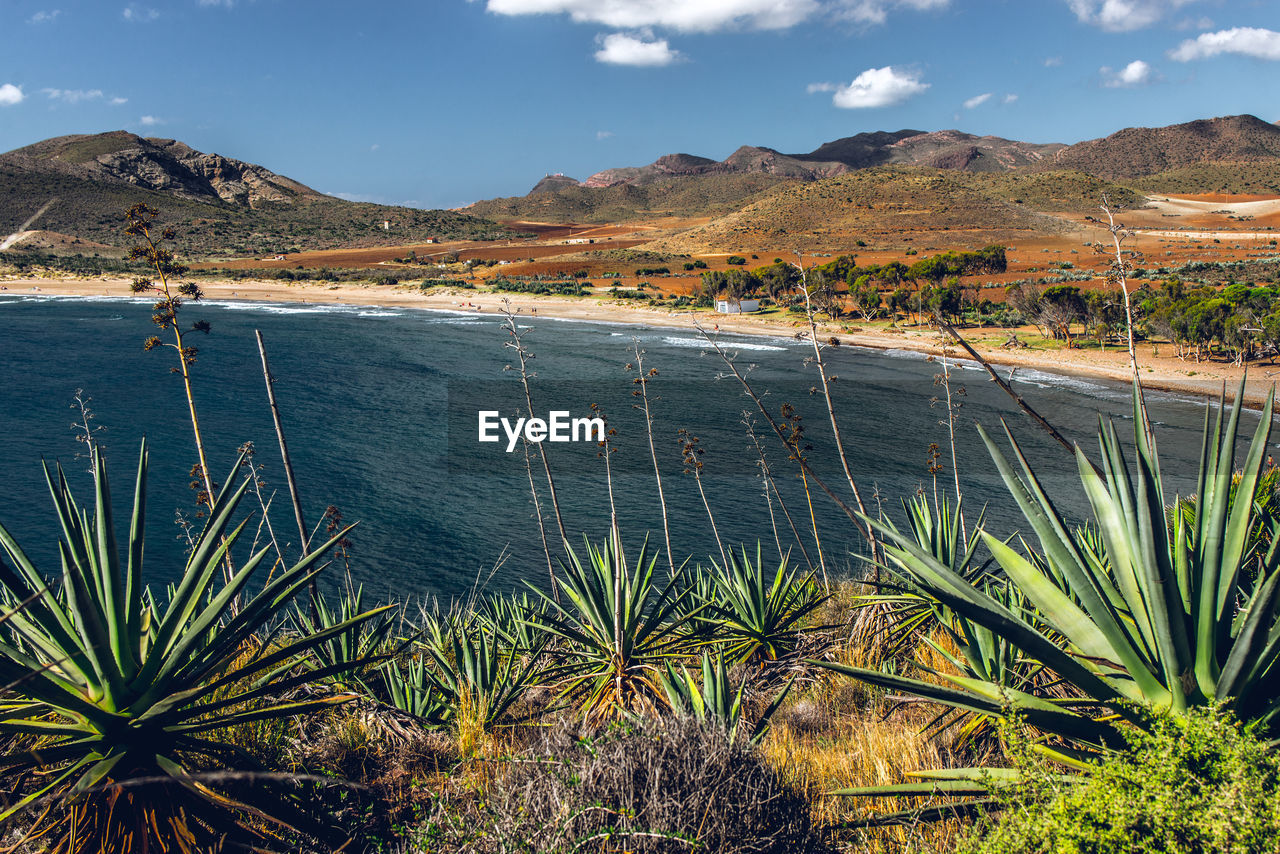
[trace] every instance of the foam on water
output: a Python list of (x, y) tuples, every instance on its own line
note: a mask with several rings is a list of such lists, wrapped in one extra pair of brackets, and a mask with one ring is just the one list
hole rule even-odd
[[(733, 350), (767, 351), (784, 352), (788, 348), (766, 344), (724, 341), (719, 343), (722, 349)], [(674, 336), (663, 336), (662, 341), (670, 346), (703, 349), (711, 349), (712, 347), (706, 340), (699, 338), (686, 338)]]

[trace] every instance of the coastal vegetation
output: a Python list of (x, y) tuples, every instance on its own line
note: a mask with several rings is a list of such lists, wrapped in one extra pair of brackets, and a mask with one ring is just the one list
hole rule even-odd
[[(601, 541), (572, 542), (560, 514), (552, 455), (526, 446), (524, 458), (548, 581), (416, 610), (403, 601), (373, 608), (350, 580), (323, 593), (314, 581), (342, 557), (351, 528), (334, 518), (314, 546), (298, 511), (299, 542), (290, 549), (275, 532), (247, 449), (219, 483), (209, 471), (191, 384), (200, 382), (190, 336), (209, 325), (183, 323), (183, 306), (204, 297), (170, 249), (179, 235), (153, 226), (154, 210), (130, 209), (137, 292), (151, 296), (158, 333), (143, 346), (175, 351), (199, 462), (190, 472), (196, 529), (167, 589), (151, 586), (143, 561), (149, 451), (140, 448), (131, 506), (121, 537), (103, 453), (87, 430), (94, 493), (80, 505), (60, 467), (47, 471), (62, 558), (59, 572), (28, 559), (23, 533), (0, 528), (0, 721), (8, 792), (0, 822), (6, 841), (22, 851), (287, 850), (753, 852), (1276, 851), (1279, 772), (1272, 749), (1280, 719), (1280, 480), (1269, 460), (1271, 400), (1249, 442), (1239, 442), (1243, 393), (1207, 412), (1195, 494), (1168, 493), (1141, 382), (1134, 376), (1131, 442), (1104, 421), (1095, 454), (1070, 450), (1089, 517), (1064, 518), (1016, 429), (979, 425), (990, 461), (956, 459), (957, 395), (945, 350), (938, 381), (950, 444), (930, 450), (934, 488), (895, 504), (859, 490), (875, 473), (853, 470), (846, 450), (857, 424), (833, 402), (828, 339), (818, 333), (818, 318), (910, 319), (959, 336), (953, 324), (983, 315), (959, 280), (1008, 269), (1004, 245), (862, 266), (850, 255), (810, 268), (782, 262), (703, 273), (698, 297), (764, 295), (798, 319), (813, 389), (805, 400), (774, 401), (709, 331), (699, 328), (706, 349), (756, 407), (755, 442), (777, 554), (766, 543), (720, 543), (716, 519), (728, 512), (702, 492), (699, 439), (683, 432), (680, 450), (703, 506), (669, 508), (650, 432), (665, 549), (655, 548), (615, 510), (612, 433), (599, 446), (610, 534)], [(1096, 306), (1073, 284), (1021, 291), (1009, 306), (1045, 329), (1121, 340), (1223, 303), (1222, 312), (1271, 311), (1270, 288), (1130, 290), (1122, 263), (1115, 285), (1139, 307), (1132, 326), (1115, 296)], [(1022, 518), (971, 513), (963, 499), (970, 466), (996, 471)], [(707, 517), (719, 554), (700, 562), (673, 550), (668, 517)], [(819, 534), (812, 503), (832, 503), (859, 544), (852, 574)], [(497, 292), (583, 294), (579, 277), (489, 279)], [(646, 414), (659, 375), (637, 346), (626, 382)], [(837, 470), (821, 470), (802, 419), (828, 422)], [(529, 395), (529, 347), (512, 315), (507, 316), (512, 365)], [(799, 477), (808, 506), (789, 506), (771, 478)], [(283, 424), (275, 421), (287, 469)]]

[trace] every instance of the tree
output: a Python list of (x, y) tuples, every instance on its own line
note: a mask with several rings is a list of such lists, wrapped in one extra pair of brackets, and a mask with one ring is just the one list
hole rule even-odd
[(872, 281), (870, 276), (864, 274), (855, 281), (850, 292), (854, 306), (865, 321), (870, 321), (878, 314), (881, 306), (881, 296), (878, 288)]

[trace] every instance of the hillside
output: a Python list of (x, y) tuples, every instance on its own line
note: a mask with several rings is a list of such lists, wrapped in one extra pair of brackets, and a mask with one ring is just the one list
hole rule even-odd
[(1148, 193), (1198, 194), (1209, 193), (1280, 195), (1280, 160), (1268, 162), (1250, 163), (1222, 163), (1200, 164), (1162, 172), (1126, 182), (1135, 188)]
[(1131, 190), (1077, 173), (1044, 173), (1037, 175), (970, 173), (915, 167), (890, 166), (861, 170), (818, 181), (783, 185), (736, 212), (684, 232), (645, 245), (645, 249), (676, 253), (714, 252), (725, 245), (777, 252), (803, 247), (827, 251), (853, 251), (858, 239), (880, 246), (929, 248), (938, 232), (944, 233), (947, 247), (975, 247), (1031, 233), (1052, 233), (1075, 228), (1048, 213), (1093, 211), (1103, 191), (1121, 206), (1136, 204), (1140, 197)]
[[(1212, 163), (1257, 163), (1280, 164), (1280, 127), (1250, 115), (1240, 115), (1201, 120), (1158, 128), (1127, 128), (1104, 138), (1081, 142), (1058, 151), (1040, 168), (1073, 169), (1111, 180), (1137, 178)], [(1187, 192), (1203, 192), (1206, 188), (1198, 188)]]
[(26, 227), (120, 248), (133, 242), (122, 231), (124, 210), (139, 201), (161, 210), (163, 222), (178, 230), (177, 247), (189, 257), (239, 256), (347, 246), (404, 244), (432, 237), (485, 237), (502, 233), (494, 223), (464, 214), (349, 202), (329, 196), (260, 166), (214, 154), (205, 154), (175, 140), (147, 139), (121, 131), (103, 134), (58, 137), (0, 155), (0, 238)]
[(567, 185), (556, 176), (544, 178), (528, 196), (504, 198), (478, 202), (465, 209), (467, 213), (494, 220), (508, 221), (513, 220), (594, 223), (617, 222), (662, 215), (681, 216), (716, 215), (730, 212), (785, 181), (774, 175), (712, 173), (659, 179), (638, 185), (622, 182), (607, 187), (593, 188), (576, 183)]

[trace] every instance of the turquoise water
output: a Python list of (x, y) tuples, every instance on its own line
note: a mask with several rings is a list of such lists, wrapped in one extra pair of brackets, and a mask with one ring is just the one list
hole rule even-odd
[[(494, 316), (359, 307), (209, 303), (186, 308), (186, 319), (208, 319), (214, 331), (197, 339), (196, 395), (214, 473), (225, 474), (242, 442), (253, 441), (269, 491), (279, 489), (271, 515), (278, 534), (296, 542), (253, 335), (255, 327), (265, 336), (308, 523), (315, 526), (329, 504), (356, 522), (351, 574), (375, 596), (458, 596), (478, 581), (490, 589), (511, 589), (525, 579), (541, 584), (546, 573), (522, 452), (477, 441), (477, 410), (524, 408), (506, 335)], [(0, 519), (42, 566), (56, 569), (56, 534), (39, 460), (61, 461), (86, 497), (89, 483), (73, 432), (75, 390), (90, 396), (123, 515), (141, 436), (148, 436), (151, 452), (147, 562), (150, 581), (171, 580), (184, 555), (174, 512), (193, 509), (186, 474), (196, 457), (172, 350), (143, 352), (142, 341), (153, 332), (147, 301), (15, 296), (0, 300)], [(753, 450), (741, 422), (742, 411), (755, 408), (694, 331), (520, 318), (533, 359), (535, 410), (565, 409), (584, 417), (599, 402), (616, 432), (612, 460), (615, 502), (626, 538), (661, 543), (657, 498), (642, 414), (634, 408), (632, 373), (623, 371), (637, 342), (657, 374), (649, 386), (676, 554), (703, 561), (717, 549), (693, 477), (685, 474), (675, 430), (683, 427), (699, 437), (705, 487), (723, 540), (776, 547)], [(843, 347), (827, 350), (852, 468), (868, 501), (900, 516), (899, 498), (933, 486), (925, 461), (930, 442), (946, 447), (945, 413), (935, 379), (941, 367), (916, 355)], [(960, 363), (952, 381), (966, 390), (956, 424), (965, 500), (973, 513), (986, 504), (992, 529), (1009, 534), (1017, 519), (972, 424), (979, 421), (996, 435), (1005, 416), (1064, 511), (1077, 517), (1086, 507), (1071, 458), (1042, 437), (977, 367)], [(807, 346), (790, 339), (722, 337), (775, 413), (785, 401), (802, 412), (813, 465), (843, 497), (848, 492), (833, 454)], [(1067, 435), (1094, 452), (1098, 415), (1128, 419), (1129, 392), (1123, 384), (1019, 370), (1014, 379), (1020, 391)], [(546, 446), (571, 539), (600, 538), (608, 531), (609, 505), (605, 467), (594, 444)], [(1157, 393), (1150, 397), (1169, 489), (1188, 490), (1193, 482), (1204, 408), (1200, 401)], [(819, 494), (814, 507), (828, 560), (847, 571), (859, 565), (860, 541), (843, 515)], [(808, 520), (803, 488), (778, 439), (756, 423), (778, 485), (798, 526)], [(791, 538), (779, 513), (784, 549)]]

